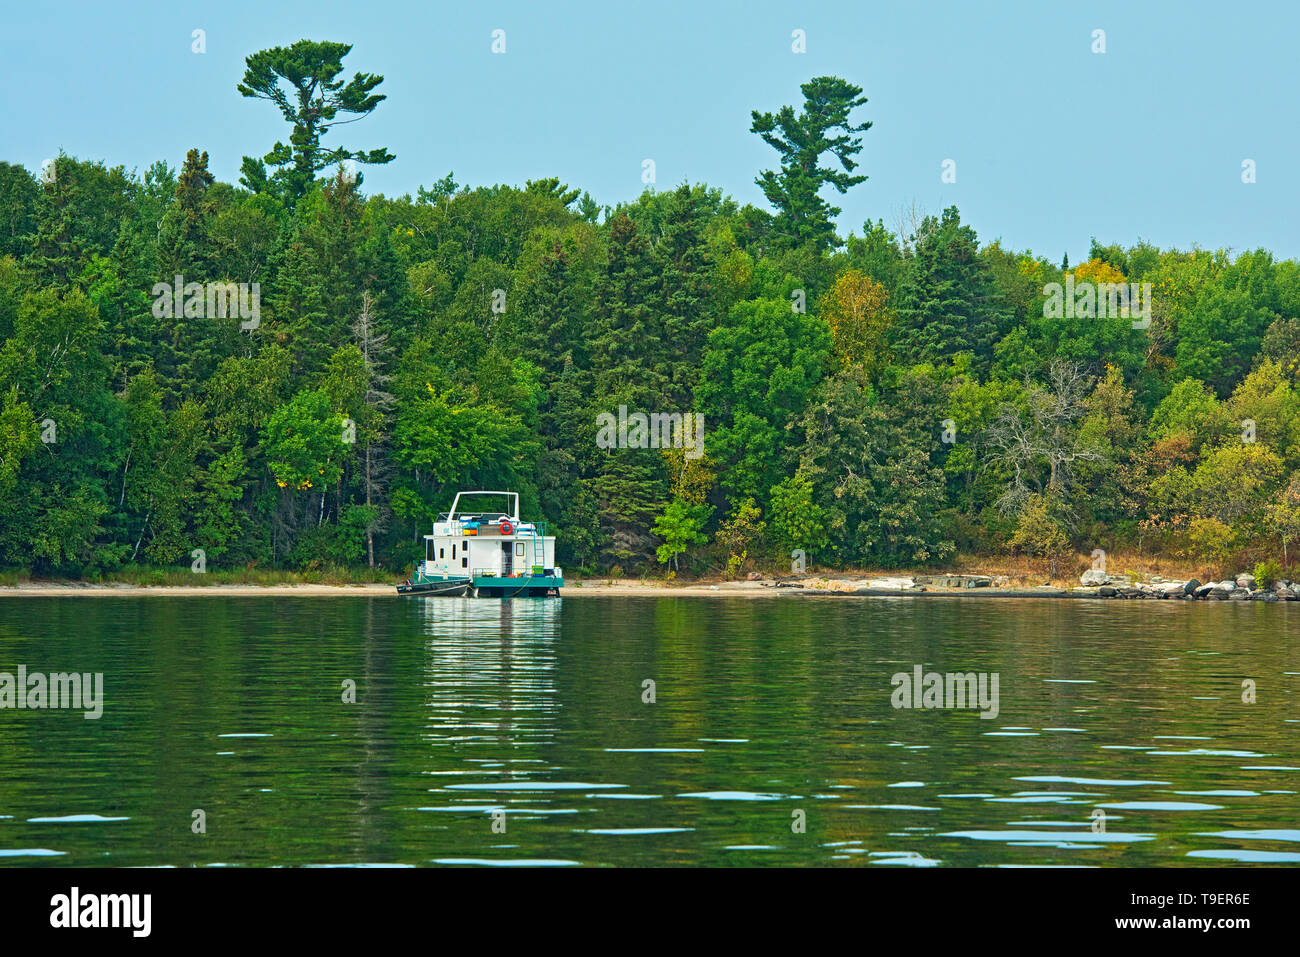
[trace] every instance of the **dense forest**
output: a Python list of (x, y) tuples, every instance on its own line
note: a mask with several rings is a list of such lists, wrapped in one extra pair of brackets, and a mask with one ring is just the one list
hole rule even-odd
[[(1178, 557), (1216, 567), (1271, 558), (1286, 566), (1300, 529), (1300, 265), (1259, 250), (1237, 253), (1092, 243), (1088, 261), (1074, 264), (980, 240), (955, 208), (868, 223), (842, 238), (828, 196), (870, 186), (862, 167), (871, 132), (861, 89), (838, 77), (814, 77), (780, 109), (737, 118), (737, 135), (757, 135), (773, 148), (772, 169), (755, 173), (769, 208), (741, 205), (706, 184), (647, 189), (635, 202), (611, 207), (553, 178), (512, 186), (463, 186), (449, 174), (410, 197), (366, 194), (364, 167), (394, 160), (386, 150), (326, 146), (332, 127), (382, 109), (381, 76), (342, 73), (347, 44), (301, 42), (251, 55), (238, 90), (249, 110), (279, 109), (288, 133), (260, 159), (245, 158), (239, 184), (216, 182), (200, 143), (176, 168), (161, 160), (141, 173), (63, 154), (38, 171), (0, 163), (0, 568), (89, 579), (145, 567), (268, 568), (375, 567), (403, 573), (435, 516), (465, 487), (519, 490), (525, 516), (548, 519), (566, 569), (730, 574), (788, 563), (796, 548), (819, 567), (924, 567), (965, 555), (1017, 554), (1056, 565), (1098, 548)], [(597, 420), (620, 410), (703, 415), (703, 456), (678, 448), (601, 447)], [(1048, 287), (1064, 282), (1150, 284), (1149, 323), (1095, 309), (1052, 309)]]

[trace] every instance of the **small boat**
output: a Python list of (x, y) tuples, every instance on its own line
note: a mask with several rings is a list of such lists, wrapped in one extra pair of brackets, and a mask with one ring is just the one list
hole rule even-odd
[[(555, 537), (547, 535), (547, 522), (522, 522), (519, 515), (519, 495), (515, 492), (475, 490), (458, 492), (449, 512), (440, 515), (431, 535), (425, 535), (426, 553), (424, 561), (418, 564), (411, 578), (397, 587), (399, 594), (427, 596), (460, 595), (503, 598), (557, 595), (563, 584), (562, 570), (554, 565)], [(507, 512), (461, 509), (461, 500), (486, 496), (503, 497), (507, 503)]]
[(442, 596), (460, 597), (465, 595), (473, 585), (470, 578), (442, 581), (424, 581), (416, 582), (410, 579), (397, 586), (398, 594), (415, 594), (427, 596), (437, 595)]

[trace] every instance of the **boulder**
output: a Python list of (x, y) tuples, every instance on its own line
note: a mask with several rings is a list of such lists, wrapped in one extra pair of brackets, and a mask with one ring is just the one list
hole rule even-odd
[(1208, 592), (1206, 597), (1210, 600), (1227, 600), (1231, 594), (1228, 590), (1216, 585)]
[(1097, 569), (1089, 569), (1083, 573), (1080, 579), (1082, 585), (1089, 586), (1097, 586), (1109, 584), (1109, 577), (1105, 572)]
[(1275, 602), (1279, 600), (1278, 595), (1272, 591), (1260, 590), (1255, 592), (1251, 595), (1251, 599), (1256, 601), (1271, 602)]
[(1158, 596), (1162, 598), (1180, 597), (1187, 593), (1185, 583), (1179, 582), (1166, 582), (1155, 585), (1155, 590)]
[(1194, 597), (1201, 598), (1205, 598), (1217, 587), (1216, 583), (1213, 582), (1201, 585), (1196, 588), (1193, 593)]
[(929, 577), (920, 576), (915, 579), (916, 584), (930, 584), (942, 589), (956, 589), (982, 587), (991, 587), (994, 580), (989, 576), (950, 575)]
[(1248, 588), (1238, 588), (1228, 594), (1229, 600), (1250, 600), (1252, 594)]
[(1191, 595), (1197, 592), (1202, 586), (1202, 584), (1198, 579), (1192, 578), (1183, 584), (1183, 592), (1186, 594)]
[(1102, 597), (1116, 597), (1118, 591), (1114, 586), (1104, 585), (1098, 589), (1098, 594)]
[(1257, 583), (1252, 573), (1243, 572), (1238, 574), (1235, 579), (1236, 586), (1253, 589)]

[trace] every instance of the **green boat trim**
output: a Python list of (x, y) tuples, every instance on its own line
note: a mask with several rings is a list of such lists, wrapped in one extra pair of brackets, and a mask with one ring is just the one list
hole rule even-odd
[(555, 575), (523, 575), (508, 577), (492, 575), (473, 575), (469, 579), (457, 578), (427, 577), (417, 574), (408, 582), (397, 587), (400, 594), (457, 596), (468, 594), (474, 597), (539, 597), (557, 595), (564, 584), (563, 578)]

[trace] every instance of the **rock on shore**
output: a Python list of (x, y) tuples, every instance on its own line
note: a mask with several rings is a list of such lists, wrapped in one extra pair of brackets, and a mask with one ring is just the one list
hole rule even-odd
[(1280, 579), (1267, 587), (1258, 586), (1254, 575), (1244, 572), (1231, 579), (1202, 583), (1194, 578), (1184, 581), (1171, 581), (1156, 577), (1146, 581), (1134, 581), (1127, 577), (1111, 576), (1094, 568), (1084, 572), (1080, 579), (1085, 588), (1075, 589), (1076, 593), (1096, 589), (1097, 596), (1108, 598), (1148, 598), (1181, 600), (1242, 601), (1248, 600), (1268, 602), (1300, 600), (1300, 584)]

